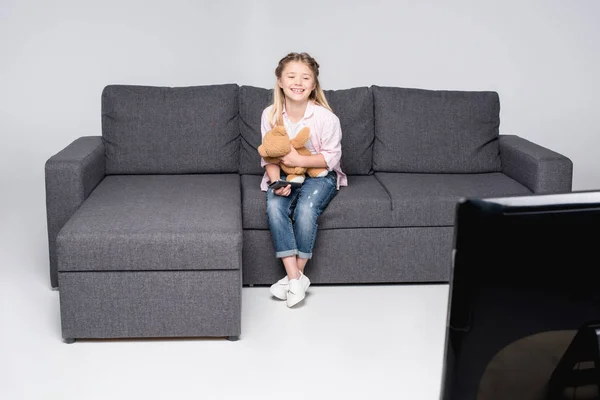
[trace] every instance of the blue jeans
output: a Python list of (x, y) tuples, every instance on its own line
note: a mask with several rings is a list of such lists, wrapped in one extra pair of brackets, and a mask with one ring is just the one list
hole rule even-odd
[[(317, 219), (332, 199), (337, 193), (337, 175), (335, 171), (330, 171), (327, 176), (319, 178), (312, 178), (307, 176), (301, 188), (292, 188), (290, 195), (286, 197), (275, 195), (272, 189), (267, 190), (267, 214), (268, 220), (277, 258), (286, 257), (296, 255), (300, 258), (311, 259), (317, 232)], [(282, 175), (281, 180), (286, 178)]]

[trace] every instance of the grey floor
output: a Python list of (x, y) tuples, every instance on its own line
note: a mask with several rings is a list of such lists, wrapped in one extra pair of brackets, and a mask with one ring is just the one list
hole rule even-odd
[[(361, 398), (438, 399), (443, 351), (448, 289), (448, 285), (312, 286), (303, 306), (289, 310), (285, 304), (271, 297), (266, 287), (243, 288), (243, 308), (242, 335), (239, 341), (231, 342), (221, 339), (80, 341), (71, 345), (62, 343), (60, 331), (59, 292), (51, 290), (42, 269), (19, 264), (18, 252), (8, 252), (9, 257), (2, 260), (2, 278), (0, 285), (0, 399), (112, 399), (286, 399), (357, 399)], [(25, 255), (21, 259), (33, 259)]]

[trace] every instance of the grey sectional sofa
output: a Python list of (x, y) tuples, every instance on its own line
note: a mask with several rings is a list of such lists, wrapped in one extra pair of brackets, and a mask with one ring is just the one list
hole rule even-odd
[[(258, 189), (263, 172), (257, 150), (260, 140), (260, 114), (270, 101), (271, 89), (225, 84), (179, 88), (109, 85), (102, 92), (102, 136), (82, 136), (48, 159), (45, 166), (51, 286), (59, 288), (63, 338), (70, 342), (77, 338), (224, 336), (234, 339), (241, 334), (241, 285), (269, 285), (284, 276), (284, 269), (275, 257), (266, 218), (265, 193)], [(342, 126), (342, 168), (349, 176), (349, 187), (343, 187), (320, 217), (317, 243), (306, 271), (314, 284), (449, 282), (455, 202), (465, 196), (495, 196), (572, 191), (572, 162), (566, 157), (515, 135), (499, 135), (499, 95), (494, 92), (441, 91), (375, 86), (324, 91)]]

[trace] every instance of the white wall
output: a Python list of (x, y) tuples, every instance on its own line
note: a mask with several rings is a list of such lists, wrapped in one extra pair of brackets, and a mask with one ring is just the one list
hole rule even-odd
[(307, 51), (321, 63), (321, 81), (325, 89), (340, 89), (373, 84), (431, 89), (498, 90), (501, 101), (501, 133), (515, 133), (570, 157), (574, 163), (574, 190), (600, 188), (600, 129), (597, 121), (600, 87), (600, 1), (576, 1), (300, 1), (296, 2), (267, 0), (241, 1), (163, 1), (105, 0), (99, 2), (68, 0), (1, 0), (0, 5), (0, 133), (2, 138), (0, 215), (2, 227), (0, 243), (26, 243), (38, 270), (46, 268), (44, 162), (80, 135), (101, 135), (100, 95), (104, 85), (118, 83), (175, 86), (227, 83), (272, 87), (277, 61), (289, 51)]

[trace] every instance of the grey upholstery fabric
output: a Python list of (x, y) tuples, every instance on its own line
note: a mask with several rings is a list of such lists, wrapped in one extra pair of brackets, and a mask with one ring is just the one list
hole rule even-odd
[(268, 229), (268, 225), (266, 211), (266, 192), (262, 192), (260, 189), (261, 176), (253, 175), (241, 175), (242, 207), (242, 215), (243, 229)]
[(370, 87), (358, 87), (344, 90), (324, 90), (326, 98), (333, 111), (339, 118), (342, 131), (342, 156), (341, 163), (342, 171), (349, 175), (366, 175), (372, 173), (374, 130), (373, 96)]
[(373, 170), (383, 172), (459, 173), (499, 172), (501, 167), (500, 163), (498, 138), (499, 132), (499, 99), (497, 92), (440, 91), (372, 86), (375, 111), (375, 137)]
[[(326, 97), (334, 112), (340, 120), (342, 131), (342, 170), (347, 174), (365, 175), (371, 173), (372, 157), (372, 147), (374, 136), (373, 100), (370, 88), (363, 87), (343, 90), (331, 90), (325, 91)], [(260, 165), (260, 158), (257, 149), (261, 142), (261, 116), (264, 109), (272, 103), (272, 89), (267, 89), (249, 86), (240, 86), (240, 126), (241, 138), (240, 173), (262, 175), (265, 171)]]
[(572, 191), (572, 182), (573, 164), (571, 160), (563, 155), (541, 146), (516, 135), (500, 135), (499, 141), (502, 164), (502, 172), (525, 185), (535, 193), (563, 193)]
[(505, 195), (522, 195), (531, 193), (526, 187), (505, 175), (501, 173), (473, 174), (417, 174), (383, 173), (378, 172), (374, 174), (390, 195), (392, 200), (392, 217), (394, 225), (399, 227), (420, 226), (453, 226), (457, 202), (460, 198), (469, 196), (494, 197)]
[(59, 152), (48, 159), (45, 164), (45, 182), (46, 204), (51, 286), (58, 287), (56, 245), (56, 238), (60, 230), (98, 184), (105, 177), (105, 167), (104, 146), (100, 136), (88, 136), (78, 138)]
[(216, 175), (171, 175), (107, 176), (71, 218), (59, 233), (57, 239), (59, 271), (147, 270), (241, 269), (242, 226), (241, 219), (241, 193), (238, 173)]
[(102, 133), (106, 148), (106, 174), (166, 174), (189, 173), (223, 173), (238, 172), (239, 153), (238, 98), (238, 86), (234, 84), (172, 88), (162, 87), (119, 85), (110, 85), (105, 87), (102, 94)]
[(264, 174), (264, 169), (260, 164), (260, 156), (257, 150), (262, 141), (261, 132), (261, 116), (264, 109), (272, 103), (272, 90), (250, 86), (240, 86), (239, 114), (239, 125), (241, 136), (240, 159), (239, 170), (240, 174), (253, 174), (260, 175)]
[[(371, 176), (348, 176), (349, 183), (347, 187), (342, 187), (331, 201), (325, 210), (319, 217), (318, 221), (319, 229), (352, 228), (368, 228), (393, 226), (391, 201), (389, 195), (375, 177)], [(269, 229), (266, 213), (266, 194), (259, 189), (261, 177), (253, 175), (243, 175), (241, 180), (242, 184), (243, 212), (243, 229)]]
[(241, 332), (241, 270), (223, 271), (168, 271), (60, 272), (60, 305), (62, 334), (64, 338), (121, 338), (219, 336), (238, 336)]
[[(424, 227), (422, 228), (332, 229), (319, 230), (317, 236), (312, 259), (307, 263), (306, 272), (314, 284), (380, 283), (441, 282), (448, 282), (452, 256), (453, 227)], [(244, 230), (243, 265), (243, 284), (269, 285), (282, 278), (285, 274), (282, 262), (276, 258), (269, 230)]]

